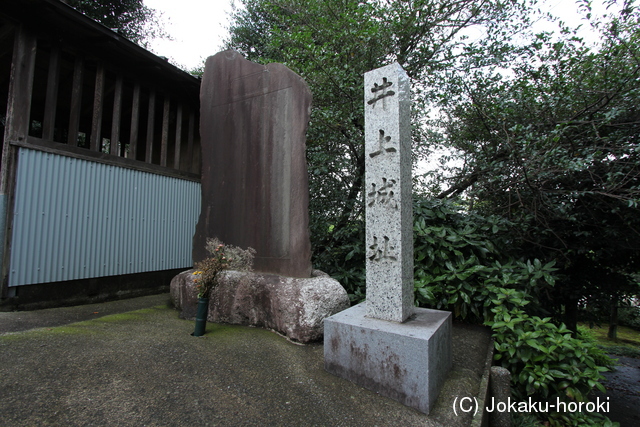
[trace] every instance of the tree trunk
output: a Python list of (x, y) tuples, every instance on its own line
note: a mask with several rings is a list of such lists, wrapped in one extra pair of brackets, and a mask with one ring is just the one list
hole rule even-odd
[(578, 304), (577, 298), (567, 297), (564, 302), (565, 307), (564, 320), (565, 324), (568, 329), (572, 331), (572, 335), (575, 336), (577, 332), (577, 326)]
[(619, 306), (617, 294), (612, 296), (612, 300), (611, 304), (609, 324), (608, 334), (608, 338), (613, 341), (617, 341), (618, 316), (618, 306)]

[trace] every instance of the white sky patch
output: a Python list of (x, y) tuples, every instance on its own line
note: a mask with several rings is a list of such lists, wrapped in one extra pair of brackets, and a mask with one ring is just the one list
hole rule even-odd
[[(573, 28), (581, 27), (576, 35), (583, 38), (587, 45), (593, 46), (601, 41), (599, 33), (593, 29), (586, 17), (587, 10), (579, 7), (580, 1), (566, 0), (542, 0), (538, 6), (543, 14), (549, 13), (560, 19), (564, 25)], [(414, 170), (415, 174), (423, 174), (440, 168), (440, 157), (452, 155), (449, 149), (435, 148), (429, 159), (418, 161)], [(618, 0), (616, 4), (607, 9), (603, 0), (592, 0), (592, 17), (601, 18), (608, 14), (615, 14), (620, 11), (622, 1)], [(532, 33), (549, 32), (559, 35), (559, 23), (550, 21), (545, 18), (541, 18), (533, 23), (530, 29)], [(463, 34), (467, 36), (469, 41), (473, 41), (488, 36), (481, 26), (475, 26), (464, 30)], [(460, 160), (449, 160), (448, 166), (461, 166)], [(509, 74), (509, 70), (505, 70), (505, 74)], [(530, 39), (522, 38), (523, 42)]]
[(228, 36), (229, 16), (232, 0), (143, 0), (146, 6), (163, 13), (164, 30), (175, 40), (151, 40), (150, 49), (157, 55), (169, 58), (171, 62), (186, 70), (192, 70), (203, 65), (204, 59), (222, 50), (222, 41)]
[[(152, 40), (149, 47), (155, 54), (169, 58), (171, 62), (188, 71), (202, 66), (205, 59), (221, 50), (223, 41), (228, 35), (228, 29), (233, 0), (144, 0), (144, 4), (163, 13), (165, 31), (175, 40)], [(566, 0), (543, 0), (538, 7), (544, 12), (549, 12), (558, 17), (572, 28), (582, 24), (581, 36), (588, 42), (596, 42), (598, 37), (585, 19), (584, 12), (579, 12), (578, 1)], [(532, 32), (549, 31), (558, 31), (558, 25), (542, 20), (535, 23), (532, 28)], [(604, 0), (593, 0), (593, 16), (601, 16), (607, 12), (603, 4)], [(439, 156), (435, 153), (428, 164), (420, 163), (418, 171), (423, 173), (436, 167), (433, 162)], [(484, 36), (484, 30), (476, 27), (465, 31), (471, 40)], [(234, 3), (238, 8), (242, 3), (238, 0)]]
[[(587, 44), (594, 45), (601, 41), (598, 32), (593, 29), (586, 16), (588, 12), (584, 6), (580, 6), (582, 2), (577, 0), (573, 1), (559, 0), (545, 0), (540, 8), (544, 11), (547, 11), (560, 19), (563, 23), (571, 28), (580, 26), (577, 35), (583, 38)], [(593, 18), (601, 18), (611, 13), (615, 14), (619, 12), (622, 7), (622, 1), (618, 0), (616, 4), (608, 8), (605, 4), (605, 0), (594, 0), (590, 3), (592, 7), (590, 12)], [(552, 26), (547, 30), (557, 30), (557, 26)], [(540, 28), (546, 31), (547, 28)], [(534, 25), (534, 30), (538, 30)]]
[[(169, 58), (171, 62), (186, 70), (190, 70), (202, 66), (205, 59), (221, 50), (223, 39), (227, 37), (231, 10), (234, 2), (236, 6), (240, 7), (242, 3), (238, 0), (144, 0), (144, 5), (164, 13), (165, 31), (175, 40), (152, 40), (149, 47), (155, 54)], [(588, 41), (592, 31), (587, 22), (583, 20), (584, 15), (578, 12), (578, 3), (570, 0), (543, 0), (540, 5), (540, 9), (544, 12), (550, 12), (560, 18), (572, 27), (583, 23), (583, 31), (581, 35)], [(557, 26), (548, 22), (538, 22), (533, 27), (533, 31), (557, 30)], [(593, 0), (594, 15), (601, 15), (604, 11), (603, 0)], [(483, 35), (482, 29), (472, 28), (466, 31), (472, 40)]]

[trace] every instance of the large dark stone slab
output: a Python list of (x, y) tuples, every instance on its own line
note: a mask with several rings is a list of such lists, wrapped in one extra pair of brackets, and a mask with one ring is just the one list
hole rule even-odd
[(207, 59), (201, 87), (201, 109), (200, 128), (202, 144), (202, 207), (194, 238), (193, 258), (197, 263), (208, 255), (204, 248), (207, 237), (217, 237), (224, 242), (242, 247), (253, 247), (257, 252), (254, 264), (255, 271), (294, 277), (309, 277), (311, 272), (311, 252), (308, 224), (308, 180), (305, 153), (305, 134), (310, 114), (311, 94), (304, 80), (282, 64), (259, 65), (246, 60), (236, 51), (224, 51)]

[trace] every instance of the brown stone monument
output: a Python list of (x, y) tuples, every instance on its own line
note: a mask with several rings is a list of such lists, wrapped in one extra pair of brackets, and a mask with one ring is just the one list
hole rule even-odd
[[(201, 112), (200, 127), (202, 146), (201, 212), (194, 237), (193, 258), (196, 263), (209, 255), (204, 248), (207, 237), (216, 237), (228, 244), (255, 248), (254, 272), (225, 271), (212, 294), (207, 317), (208, 321), (257, 326), (276, 330), (293, 341), (308, 342), (321, 339), (324, 332), (324, 319), (349, 307), (349, 297), (339, 282), (316, 270), (312, 274), (308, 216), (308, 181), (305, 152), (305, 136), (310, 114), (311, 94), (305, 82), (297, 75), (281, 64), (260, 65), (245, 60), (237, 51), (225, 51), (208, 58), (201, 86)], [(192, 269), (176, 275), (171, 283), (171, 298), (183, 318), (193, 318), (196, 314), (197, 289)]]
[(234, 51), (225, 51), (208, 58), (201, 86), (201, 110), (200, 127), (202, 146), (202, 199), (201, 212), (194, 237), (193, 258), (195, 263), (206, 257), (205, 242), (207, 237), (217, 237), (224, 242), (245, 248), (252, 247), (257, 251), (253, 267), (256, 272), (271, 273), (292, 277), (311, 277), (311, 252), (308, 223), (308, 179), (305, 152), (305, 136), (310, 114), (311, 94), (304, 80), (282, 64), (269, 64), (265, 66), (250, 62)]

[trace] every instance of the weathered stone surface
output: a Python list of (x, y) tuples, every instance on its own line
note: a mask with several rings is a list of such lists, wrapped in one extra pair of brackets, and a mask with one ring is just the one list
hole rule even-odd
[(426, 413), (432, 408), (452, 366), (451, 313), (413, 307), (413, 228), (411, 182), (410, 87), (407, 75), (397, 63), (365, 73), (365, 159), (366, 205), (366, 269), (367, 301), (326, 319), (324, 344), (325, 370)]
[(202, 208), (194, 237), (193, 258), (196, 262), (206, 258), (205, 243), (207, 237), (217, 237), (225, 243), (247, 248), (252, 246), (257, 252), (254, 262), (254, 271), (294, 277), (309, 277), (311, 272), (311, 251), (308, 222), (308, 179), (305, 152), (305, 135), (310, 113), (311, 95), (305, 81), (282, 64), (259, 65), (248, 61), (235, 51), (224, 51), (207, 59), (201, 87), (201, 108), (200, 125), (202, 152)]
[[(349, 298), (343, 287), (336, 281), (325, 274), (314, 271), (315, 278), (295, 278), (266, 274), (231, 271), (225, 271), (220, 284), (211, 294), (208, 319), (214, 322), (257, 326), (275, 330), (292, 340), (305, 343), (320, 340), (323, 336), (324, 319), (349, 307)], [(181, 317), (194, 320), (196, 313), (197, 292), (193, 280), (193, 270), (188, 270), (175, 277), (171, 283), (171, 297), (174, 304), (181, 312)]]
[(418, 308), (412, 318), (403, 323), (392, 322), (366, 317), (368, 301), (334, 315), (325, 320), (324, 354), (326, 370), (361, 386), (393, 399), (428, 414), (433, 406), (452, 366), (452, 317), (450, 312)]
[[(499, 403), (503, 403), (508, 409), (511, 397), (511, 376), (510, 371), (505, 368), (496, 366), (492, 366), (490, 370), (490, 386), (492, 401), (487, 403), (487, 408), (497, 408)], [(489, 416), (491, 426), (498, 427), (511, 427), (511, 413), (508, 411), (499, 411), (494, 409)]]
[(367, 299), (368, 316), (379, 319), (403, 322), (413, 313), (414, 306), (413, 301), (413, 243), (411, 129), (410, 118), (410, 84), (408, 76), (398, 64), (393, 64), (365, 73), (365, 171), (366, 193), (366, 244), (367, 248), (366, 269)]
[(195, 319), (197, 308), (197, 292), (196, 285), (193, 280), (193, 273), (196, 269), (191, 269), (178, 274), (172, 280), (170, 284), (170, 298), (175, 308), (180, 309), (180, 317), (186, 319)]

